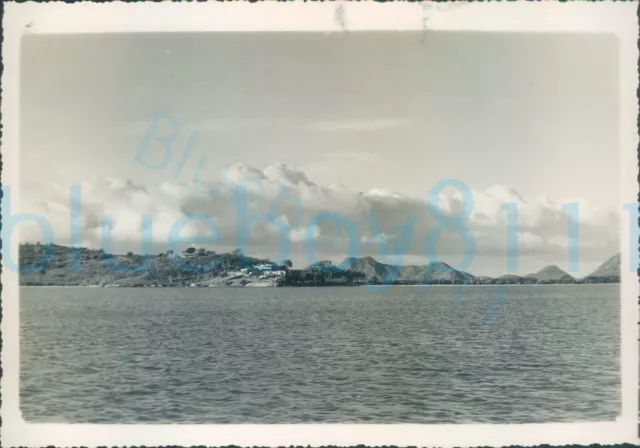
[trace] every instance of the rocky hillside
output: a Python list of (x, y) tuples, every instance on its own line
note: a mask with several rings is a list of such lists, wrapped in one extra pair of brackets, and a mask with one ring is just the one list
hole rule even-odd
[(364, 257), (360, 258), (350, 257), (344, 260), (339, 266), (340, 270), (348, 271), (359, 272), (367, 279), (371, 280), (376, 278), (381, 282), (392, 282), (400, 279), (401, 275), (400, 271), (394, 266), (381, 263), (371, 257)]
[(444, 263), (440, 262), (433, 262), (422, 266), (410, 265), (406, 266), (386, 264), (379, 262), (371, 257), (367, 257), (357, 258), (351, 257), (346, 259), (341, 263), (340, 269), (358, 272), (362, 273), (367, 279), (385, 283), (420, 284), (436, 284), (440, 283), (447, 284), (456, 284), (468, 282), (473, 283), (474, 277), (470, 274), (459, 271)]
[[(182, 256), (171, 252), (155, 255), (142, 255), (130, 253), (123, 255), (106, 254), (101, 250), (94, 250), (83, 248), (73, 251), (69, 247), (54, 245), (25, 244), (20, 246), (19, 256), (20, 264), (20, 280), (22, 285), (81, 286), (213, 286), (221, 285), (234, 286), (243, 286), (249, 283), (269, 283), (269, 279), (250, 274), (257, 265), (269, 264), (277, 269), (276, 265), (267, 260), (248, 257), (237, 251), (233, 253), (219, 254), (201, 249)], [(39, 260), (46, 262), (42, 268), (34, 269)], [(248, 270), (248, 275), (242, 275), (242, 269)]]
[(620, 281), (621, 258), (621, 254), (616, 254), (602, 264), (594, 271), (583, 279), (582, 282), (587, 283), (616, 283)]

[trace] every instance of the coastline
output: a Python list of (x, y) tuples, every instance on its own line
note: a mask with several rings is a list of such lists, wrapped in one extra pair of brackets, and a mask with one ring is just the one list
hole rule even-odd
[(219, 254), (213, 251), (191, 247), (180, 253), (169, 252), (152, 255), (128, 254), (123, 255), (109, 254), (99, 250), (27, 243), (20, 246), (20, 264), (19, 281), (21, 286), (114, 287), (325, 287), (370, 286), (495, 285), (548, 284), (607, 284), (620, 282), (620, 254), (614, 255), (591, 274), (581, 278), (576, 278), (554, 265), (548, 266), (535, 273), (524, 275), (507, 274), (495, 277), (473, 275), (455, 268), (443, 262), (435, 261), (422, 266), (385, 264), (369, 256), (357, 258), (348, 256), (341, 264), (334, 264), (330, 261), (319, 261), (302, 268), (294, 268), (290, 260), (275, 261), (245, 255), (241, 250)]
[(229, 286), (225, 285), (221, 286), (163, 286), (121, 286), (113, 287), (94, 285), (19, 285), (20, 288), (103, 288), (111, 289), (116, 288), (126, 289), (153, 288), (157, 289), (164, 288), (209, 288), (213, 287), (225, 289), (228, 288), (255, 288), (264, 287), (275, 288), (273, 287), (284, 288), (342, 288), (346, 286), (357, 288), (371, 287), (375, 288), (392, 287), (409, 287), (413, 288), (436, 287), (487, 287), (506, 286), (510, 287), (521, 286), (589, 286), (610, 285), (621, 286), (620, 282), (606, 282), (601, 283), (534, 283), (512, 284), (444, 284), (403, 285), (335, 285), (313, 286), (309, 285), (299, 286), (253, 286), (249, 284), (242, 286)]

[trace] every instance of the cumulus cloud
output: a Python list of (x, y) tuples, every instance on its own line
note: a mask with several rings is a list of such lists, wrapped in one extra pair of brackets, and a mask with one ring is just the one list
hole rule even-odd
[(283, 184), (288, 186), (301, 184), (314, 185), (303, 172), (288, 166), (277, 161), (275, 164), (267, 166), (263, 171), (264, 174), (271, 182)]
[[(376, 189), (366, 192), (354, 192), (343, 186), (319, 186), (303, 172), (280, 162), (261, 169), (238, 164), (229, 167), (220, 179), (206, 184), (194, 185), (167, 182), (153, 186), (143, 186), (126, 179), (95, 179), (81, 184), (81, 201), (74, 203), (68, 186), (54, 185), (50, 191), (38, 192), (37, 200), (21, 200), (20, 211), (41, 214), (53, 225), (56, 243), (68, 244), (71, 237), (71, 212), (80, 210), (83, 245), (98, 248), (106, 235), (116, 251), (140, 251), (143, 229), (151, 234), (154, 250), (166, 250), (170, 235), (200, 239), (198, 244), (224, 248), (244, 246), (248, 253), (281, 254), (284, 248), (294, 254), (313, 253), (318, 259), (336, 257), (366, 255), (413, 259), (421, 256), (444, 259), (467, 253), (471, 238), (475, 240), (475, 254), (479, 256), (506, 256), (508, 235), (516, 235), (520, 254), (553, 260), (566, 259), (569, 222), (577, 218), (579, 223), (579, 242), (581, 260), (604, 260), (618, 244), (618, 213), (599, 208), (582, 199), (576, 199), (573, 206), (558, 204), (543, 196), (529, 201), (508, 187), (496, 185), (482, 191), (471, 190), (468, 197), (452, 189), (445, 189), (438, 197), (438, 211), (428, 207), (424, 199), (412, 198), (390, 190)], [(38, 227), (25, 225), (21, 235), (21, 241), (43, 240)], [(436, 247), (437, 254), (426, 254), (428, 247)], [(471, 196), (473, 204), (465, 203)], [(146, 227), (143, 215), (148, 215)], [(463, 217), (452, 221), (451, 216)], [(426, 244), (431, 237), (434, 244)]]
[(396, 239), (396, 235), (388, 235), (384, 233), (380, 233), (372, 237), (362, 236), (360, 240), (363, 243), (386, 243), (395, 239)]

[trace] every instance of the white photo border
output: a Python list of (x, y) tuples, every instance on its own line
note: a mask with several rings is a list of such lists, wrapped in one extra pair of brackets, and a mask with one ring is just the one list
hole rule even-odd
[[(126, 3), (5, 3), (3, 52), (2, 101), (3, 128), (2, 151), (3, 159), (2, 184), (11, 186), (13, 196), (18, 198), (20, 44), (22, 36), (31, 34), (142, 32), (273, 31), (305, 31), (354, 32), (368, 30), (442, 30), (512, 32), (562, 32), (615, 34), (619, 40), (620, 110), (619, 146), (621, 203), (638, 202), (638, 131), (637, 127), (638, 47), (637, 6), (632, 2), (531, 2), (449, 3), (305, 2), (290, 2)], [(19, 407), (19, 294), (17, 273), (7, 269), (2, 270), (2, 379), (1, 438), (4, 446), (102, 446), (231, 445), (250, 446), (331, 445), (464, 446), (551, 445), (634, 442), (638, 440), (638, 277), (629, 268), (631, 260), (638, 260), (638, 242), (630, 242), (631, 221), (623, 217), (620, 227), (622, 263), (621, 294), (621, 341), (622, 415), (614, 422), (492, 425), (488, 424), (455, 425), (379, 424), (186, 425), (94, 424), (31, 424), (22, 419)], [(17, 259), (18, 247), (11, 247), (11, 254)]]

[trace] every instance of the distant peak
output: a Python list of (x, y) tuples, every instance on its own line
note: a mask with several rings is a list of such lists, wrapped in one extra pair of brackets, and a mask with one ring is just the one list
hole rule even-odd
[(543, 270), (553, 270), (565, 272), (562, 269), (555, 265), (549, 265), (542, 269)]
[(535, 278), (539, 280), (560, 280), (560, 279), (572, 277), (572, 276), (562, 269), (555, 265), (549, 265), (534, 273), (526, 276), (530, 278)]

